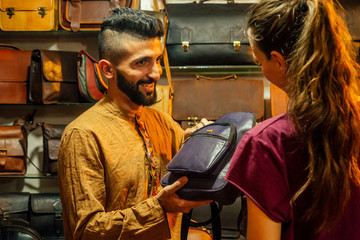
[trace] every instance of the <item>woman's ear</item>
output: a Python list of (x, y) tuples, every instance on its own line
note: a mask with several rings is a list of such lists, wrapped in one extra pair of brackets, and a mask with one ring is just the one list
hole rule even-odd
[(279, 67), (280, 71), (281, 70), (284, 74), (286, 70), (286, 63), (285, 59), (283, 55), (277, 51), (271, 51), (270, 56), (271, 54), (271, 59), (275, 65)]
[(109, 79), (113, 79), (114, 78), (114, 74), (115, 70), (114, 72), (113, 66), (108, 60), (102, 59), (99, 62), (99, 67), (100, 71), (104, 74), (105, 77)]

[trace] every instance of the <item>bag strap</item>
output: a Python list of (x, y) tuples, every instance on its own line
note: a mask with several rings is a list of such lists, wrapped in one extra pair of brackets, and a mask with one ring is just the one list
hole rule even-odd
[(238, 78), (236, 74), (234, 74), (223, 77), (216, 78), (204, 76), (205, 75), (195, 74), (197, 80), (203, 79), (212, 80), (223, 80), (232, 79), (236, 79)]
[(182, 220), (181, 235), (181, 240), (187, 240), (188, 233), (189, 229), (190, 226), (197, 227), (201, 226), (205, 226), (211, 223), (212, 225), (212, 231), (213, 239), (216, 240), (221, 240), (221, 223), (220, 214), (223, 205), (219, 204), (219, 208), (215, 201), (214, 201), (210, 203), (211, 213), (211, 218), (205, 221), (201, 222), (197, 222), (191, 221), (192, 209), (191, 209), (189, 213), (187, 213), (183, 214)]
[[(166, 75), (166, 76), (170, 90), (169, 93), (170, 94), (169, 98), (172, 103), (174, 97), (174, 93), (171, 75), (170, 67), (169, 62), (166, 45), (166, 39), (169, 23), (168, 13), (166, 7), (165, 0), (162, 0), (164, 8), (165, 15), (164, 22), (164, 27), (163, 46), (163, 59)], [(172, 104), (169, 104), (169, 114), (171, 117), (172, 113)], [(155, 1), (157, 1), (158, 0), (153, 0), (155, 5)]]
[(0, 47), (3, 48), (9, 48), (17, 50), (24, 50), (14, 45), (6, 44), (4, 44), (0, 43)]

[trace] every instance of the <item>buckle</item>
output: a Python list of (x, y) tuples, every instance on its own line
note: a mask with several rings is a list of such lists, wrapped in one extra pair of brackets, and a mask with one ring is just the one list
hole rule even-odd
[(14, 9), (15, 8), (6, 8), (7, 16), (8, 14), (9, 18), (10, 20), (14, 14), (15, 16)]
[(45, 7), (39, 7), (38, 10), (38, 14), (41, 15), (41, 16), (43, 19), (46, 14), (47, 16), (46, 10), (48, 9)]

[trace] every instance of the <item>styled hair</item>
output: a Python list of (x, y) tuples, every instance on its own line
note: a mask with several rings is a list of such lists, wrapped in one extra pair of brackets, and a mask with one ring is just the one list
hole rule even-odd
[(147, 14), (140, 10), (125, 8), (115, 8), (111, 9), (112, 15), (106, 18), (101, 25), (101, 30), (98, 37), (99, 55), (100, 59), (106, 59), (114, 63), (127, 54), (126, 48), (124, 46), (124, 41), (130, 38), (141, 40), (146, 40), (158, 37), (161, 38), (164, 34), (164, 28), (161, 20)]
[(305, 183), (292, 198), (292, 204), (305, 190), (310, 191), (314, 198), (304, 213), (303, 219), (319, 224), (315, 226), (317, 231), (325, 230), (331, 228), (342, 215), (351, 193), (351, 184), (360, 185), (359, 153), (360, 149), (360, 117), (358, 76), (360, 68), (356, 61), (356, 55), (352, 39), (342, 18), (344, 11), (340, 4), (336, 1), (330, 0), (261, 0), (250, 9), (247, 30), (249, 37), (253, 39), (257, 47), (269, 58), (271, 51), (278, 51), (284, 56), (287, 68), (285, 89), (289, 97), (288, 112), (301, 138), (309, 153), (308, 176)]

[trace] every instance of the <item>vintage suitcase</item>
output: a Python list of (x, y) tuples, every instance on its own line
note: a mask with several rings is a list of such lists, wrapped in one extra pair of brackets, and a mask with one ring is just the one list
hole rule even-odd
[(250, 65), (254, 64), (251, 51), (248, 40), (244, 33), (244, 29), (247, 21), (246, 14), (250, 4), (203, 4), (192, 3), (188, 4), (166, 4), (169, 18), (169, 27), (166, 41), (169, 58), (169, 62), (171, 66), (204, 65)]
[(50, 239), (64, 239), (64, 235), (62, 213), (62, 207), (59, 193), (39, 193), (35, 194), (31, 194), (30, 201), (30, 217), (31, 227), (41, 234), (43, 240)]
[(33, 1), (11, 0), (0, 0), (0, 29), (4, 31), (46, 31), (57, 30), (57, 18), (57, 0), (39, 0)]
[(26, 50), (22, 50), (15, 46), (4, 44), (0, 44), (0, 87), (1, 91), (0, 98), (0, 103), (21, 104), (27, 103), (27, 94), (28, 90), (27, 86), (29, 77), (29, 70), (31, 58), (31, 51)]
[(215, 120), (226, 113), (246, 111), (255, 113), (258, 121), (263, 120), (264, 116), (264, 83), (261, 71), (257, 66), (250, 66), (245, 68), (241, 67), (229, 68), (200, 68), (172, 70), (173, 76), (174, 97), (172, 117), (179, 122), (184, 129), (194, 126), (195, 122), (205, 118), (209, 120)]
[(78, 52), (55, 51), (34, 49), (32, 53), (30, 70), (29, 93), (29, 101), (36, 104), (47, 104), (70, 103), (88, 102), (81, 95), (78, 87), (77, 68), (77, 64)]
[(59, 21), (62, 28), (66, 30), (75, 32), (79, 31), (89, 31), (100, 30), (100, 26), (103, 21), (105, 17), (110, 15), (109, 9), (116, 7), (127, 7), (138, 8), (132, 4), (138, 1), (126, 0), (80, 0), (76, 1), (72, 0), (59, 0)]

